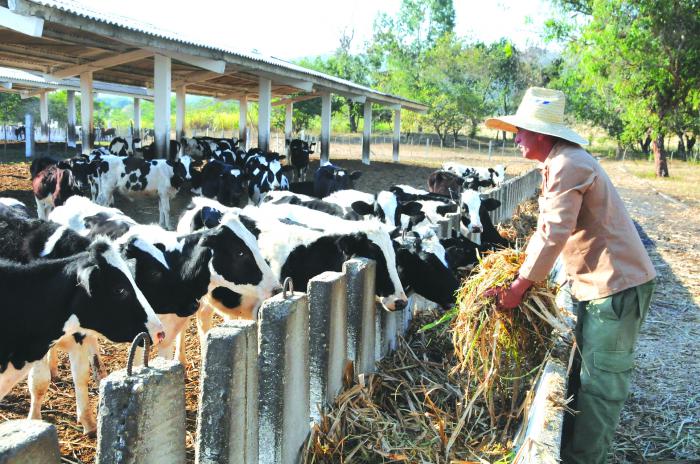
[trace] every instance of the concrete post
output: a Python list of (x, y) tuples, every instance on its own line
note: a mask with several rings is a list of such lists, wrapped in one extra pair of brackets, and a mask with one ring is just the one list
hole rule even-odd
[(374, 261), (362, 258), (355, 258), (344, 262), (343, 270), (347, 276), (348, 318), (347, 330), (348, 334), (348, 358), (355, 361), (355, 373), (360, 374), (373, 372), (375, 367), (375, 287), (376, 265)]
[(75, 91), (71, 90), (67, 90), (67, 143), (68, 147), (72, 148), (76, 148), (76, 119), (75, 96)]
[(57, 464), (61, 463), (57, 432), (54, 426), (46, 422), (38, 420), (20, 419), (22, 420), (10, 420), (0, 423), (0, 464)]
[(442, 219), (438, 220), (439, 230), (439, 238), (442, 239), (448, 238), (451, 234), (451, 229), (450, 220), (446, 218), (447, 219)]
[(364, 105), (363, 124), (363, 132), (362, 155), (362, 163), (366, 165), (370, 165), (370, 150), (371, 138), (372, 116), (372, 103), (369, 101), (365, 101)]
[(460, 227), (460, 221), (461, 215), (457, 212), (455, 213), (448, 213), (446, 216), (450, 222), (450, 233), (455, 232), (459, 235)]
[(239, 101), (239, 145), (242, 149), (247, 150), (247, 108), (248, 102), (246, 96), (242, 96)]
[(330, 136), (331, 124), (331, 93), (323, 93), (321, 99), (321, 130), (320, 139), (321, 151), (320, 156), (321, 164), (327, 163), (329, 160)]
[(176, 88), (176, 140), (180, 141), (181, 139), (185, 137), (185, 129), (186, 107), (186, 85), (181, 85)]
[(47, 92), (43, 92), (39, 95), (40, 99), (40, 114), (41, 124), (40, 129), (42, 141), (46, 141), (49, 140), (49, 126), (48, 95), (48, 90)]
[(195, 462), (199, 464), (258, 464), (258, 382), (257, 359), (257, 325), (254, 321), (238, 320), (231, 320), (207, 332), (205, 356), (202, 362), (197, 427), (197, 438)]
[(134, 133), (134, 137), (141, 138), (141, 114), (140, 103), (141, 99), (135, 97), (133, 101), (133, 105)]
[(258, 369), (259, 375), (259, 464), (279, 464), (298, 463), (300, 456), (301, 448), (310, 431), (309, 422), (309, 324), (308, 301), (304, 293), (295, 293), (286, 297), (281, 293), (265, 301), (260, 310)]
[(269, 151), (270, 145), (270, 132), (271, 98), (271, 80), (267, 78), (259, 77), (258, 122), (258, 148), (265, 152)]
[(285, 120), (285, 146), (287, 154), (289, 156), (288, 149), (290, 140), (291, 142), (293, 127), (293, 103), (289, 103), (286, 105)]
[(29, 158), (33, 158), (35, 152), (34, 135), (34, 128), (32, 115), (29, 113), (25, 113), (25, 157), (29, 159)]
[(156, 157), (161, 158), (168, 158), (169, 153), (170, 133), (170, 113), (171, 105), (170, 101), (171, 93), (171, 58), (157, 54), (154, 57), (154, 120), (155, 142), (155, 149)]
[(92, 151), (94, 138), (93, 107), (93, 79), (92, 72), (89, 71), (84, 73), (80, 74), (81, 104), (81, 148), (82, 154), (88, 154)]
[(310, 340), (310, 412), (312, 421), (317, 423), (320, 419), (318, 406), (324, 407), (331, 404), (342, 387), (343, 374), (347, 358), (347, 299), (346, 290), (347, 280), (345, 274), (327, 271), (311, 279), (308, 285), (309, 311), (309, 329), (312, 336)]
[(399, 162), (400, 133), (401, 123), (401, 108), (394, 110), (394, 120), (393, 143), (393, 162)]
[(403, 333), (402, 327), (404, 316), (404, 310), (400, 311), (387, 311), (380, 302), (375, 302), (375, 309), (379, 326), (378, 333), (380, 336), (377, 337), (378, 343), (378, 347), (376, 355), (377, 360), (383, 358), (396, 349), (397, 343), (397, 336)]
[(133, 375), (128, 376), (126, 370), (115, 371), (100, 383), (97, 449), (96, 464), (114, 463), (127, 464), (153, 464), (166, 462), (176, 464), (185, 464), (185, 415), (184, 368), (179, 362), (156, 358), (150, 362), (150, 367), (134, 368)]

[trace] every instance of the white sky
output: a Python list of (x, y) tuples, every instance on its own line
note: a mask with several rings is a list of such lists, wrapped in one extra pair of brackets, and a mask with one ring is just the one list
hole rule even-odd
[[(151, 0), (78, 0), (102, 10), (148, 22), (163, 29), (181, 33), (183, 37), (221, 44), (245, 51), (257, 50), (265, 55), (291, 60), (306, 56), (329, 54), (335, 50), (343, 30), (355, 30), (353, 45), (358, 50), (363, 43), (371, 39), (374, 18), (380, 10), (395, 15), (398, 11), (402, 0), (199, 0), (195, 1)], [(546, 0), (454, 0), (456, 15), (456, 32), (460, 35), (490, 43), (502, 37), (510, 38), (520, 47), (531, 45), (545, 46), (537, 33), (551, 8)]]

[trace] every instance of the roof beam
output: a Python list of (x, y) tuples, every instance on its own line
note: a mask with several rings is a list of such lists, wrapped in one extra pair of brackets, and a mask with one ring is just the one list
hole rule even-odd
[(88, 71), (96, 71), (147, 58), (155, 54), (151, 51), (138, 49), (122, 54), (116, 55), (90, 62), (58, 70), (53, 72), (52, 76), (57, 79), (62, 79), (75, 76)]
[(318, 93), (312, 93), (314, 94), (303, 95), (295, 97), (288, 98), (274, 101), (271, 106), (278, 106), (285, 105), (289, 103), (292, 103), (304, 101), (321, 97), (322, 95)]
[[(44, 20), (34, 16), (25, 16), (14, 12), (7, 8), (0, 7), (0, 26), (5, 27), (29, 36), (37, 37), (41, 37), (43, 32)], [(8, 3), (12, 5), (13, 1)]]
[(208, 71), (195, 71), (188, 74), (177, 80), (174, 80), (172, 84), (173, 88), (179, 87), (179, 86), (208, 81), (222, 76), (222, 74), (220, 73)]
[(24, 90), (20, 92), (20, 97), (22, 100), (34, 97), (51, 91), (54, 89), (41, 88), (40, 89), (32, 90)]
[(0, 88), (8, 90), (12, 89), (13, 85), (12, 82), (1, 82), (0, 84)]
[(226, 65), (225, 61), (196, 56), (168, 50), (153, 48), (149, 47), (148, 50), (152, 51), (152, 52), (168, 56), (172, 59), (213, 72), (222, 74), (225, 70)]
[(270, 73), (266, 72), (262, 72), (255, 70), (250, 71), (255, 75), (271, 79), (273, 83), (293, 87), (304, 91), (309, 92), (313, 91), (313, 83), (309, 81), (280, 76), (279, 74)]

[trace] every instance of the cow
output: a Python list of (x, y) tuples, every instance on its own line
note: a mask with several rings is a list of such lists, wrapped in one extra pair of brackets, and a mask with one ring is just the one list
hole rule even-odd
[(13, 198), (7, 197), (0, 197), (0, 216), (5, 216), (23, 218), (28, 219), (30, 215), (28, 208), (21, 202)]
[(309, 155), (314, 153), (313, 148), (317, 142), (314, 142), (310, 144), (306, 141), (299, 139), (294, 139), (286, 142), (289, 147), (290, 163), (294, 171), (294, 179), (297, 181), (305, 181), (309, 163)]
[(100, 129), (100, 139), (104, 141), (105, 140), (110, 140), (114, 137), (116, 136), (116, 128), (108, 128), (104, 129)]
[(313, 196), (320, 198), (326, 197), (335, 191), (350, 189), (354, 188), (354, 181), (360, 178), (362, 174), (360, 171), (349, 172), (344, 169), (329, 163), (320, 166), (314, 175), (313, 188)]
[(30, 167), (30, 172), (32, 183), (32, 188), (36, 202), (38, 218), (45, 219), (54, 207), (62, 204), (70, 197), (74, 195), (80, 195), (82, 191), (71, 170), (59, 167), (58, 161), (48, 157), (34, 159)]
[(429, 192), (439, 194), (457, 201), (464, 189), (467, 188), (478, 189), (478, 185), (475, 185), (473, 179), (466, 180), (462, 177), (449, 171), (439, 170), (430, 174), (427, 181)]
[(15, 127), (14, 132), (15, 136), (17, 140), (25, 140), (26, 138), (26, 130), (25, 126), (20, 126), (16, 128)]
[(130, 152), (129, 147), (127, 140), (121, 137), (115, 137), (111, 139), (108, 150), (111, 154), (119, 156), (128, 156)]
[(419, 203), (412, 201), (399, 202), (393, 192), (382, 191), (377, 194), (376, 198), (372, 195), (367, 193), (352, 189), (336, 191), (323, 199), (324, 201), (336, 204), (343, 208), (346, 213), (350, 210), (363, 217), (373, 216), (389, 226), (396, 228), (402, 226), (401, 217), (404, 215), (412, 218), (421, 214), (422, 207)]
[(245, 162), (245, 174), (248, 180), (248, 194), (249, 198), (253, 204), (259, 204), (264, 193), (275, 190), (289, 190), (289, 182), (284, 172), (292, 168), (288, 166), (283, 166), (280, 161), (284, 159), (286, 155), (282, 155), (272, 152), (262, 153), (257, 149), (253, 149), (248, 153), (249, 155)]
[[(230, 164), (235, 164), (234, 161), (237, 157), (242, 161), (245, 156), (240, 156), (246, 152), (238, 149), (238, 140), (234, 138), (229, 139), (223, 138), (201, 137), (195, 137), (189, 138), (183, 137), (180, 141), (182, 145), (184, 154), (203, 160), (208, 160), (214, 157)], [(224, 152), (230, 152), (224, 156)], [(223, 158), (218, 157), (223, 154)]]
[(471, 179), (471, 184), (477, 188), (484, 187), (495, 187), (501, 185), (505, 179), (505, 166), (499, 164), (493, 168), (473, 167), (467, 166), (460, 163), (452, 162), (443, 163), (442, 169), (453, 173), (465, 179)]
[(226, 206), (241, 206), (242, 202), (247, 203), (247, 198), (246, 185), (247, 178), (246, 174), (239, 168), (233, 165), (217, 160), (213, 160), (208, 162), (201, 172), (201, 188), (199, 193), (205, 197), (215, 199)]
[[(65, 338), (73, 338), (76, 344), (82, 343), (82, 333), (100, 333), (115, 342), (129, 342), (139, 333), (146, 331), (155, 345), (165, 338), (163, 326), (143, 294), (135, 284), (125, 262), (111, 242), (106, 239), (97, 239), (83, 252), (63, 259), (31, 261), (28, 265), (0, 258), (0, 291), (3, 296), (3, 304), (0, 309), (4, 322), (0, 328), (0, 400), (34, 368), (30, 385), (38, 391), (46, 391), (50, 377), (47, 352), (54, 343)], [(78, 414), (87, 432), (95, 431), (94, 419), (88, 410), (79, 410), (87, 404), (78, 400)], [(40, 419), (40, 410), (30, 410), (30, 418)]]
[[(150, 160), (159, 159), (159, 155), (156, 152), (156, 146), (155, 142), (149, 145), (141, 147), (140, 154), (143, 159), (150, 161)], [(168, 159), (173, 160), (177, 159), (180, 152), (181, 147), (180, 142), (174, 140), (170, 140), (169, 146)], [(138, 154), (138, 150), (134, 150), (134, 155)]]
[(170, 228), (170, 199), (174, 196), (187, 178), (187, 172), (182, 162), (159, 159), (149, 161), (135, 157), (120, 157), (107, 155), (100, 157), (98, 171), (99, 180), (98, 184), (99, 194), (96, 200), (98, 204), (107, 206), (112, 205), (114, 192), (118, 192), (128, 197), (145, 194), (150, 195), (157, 195), (159, 199), (159, 224), (166, 229)]

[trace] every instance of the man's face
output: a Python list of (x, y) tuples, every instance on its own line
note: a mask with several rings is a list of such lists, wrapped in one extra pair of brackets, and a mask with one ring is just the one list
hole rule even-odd
[(523, 157), (532, 160), (542, 162), (546, 159), (552, 146), (546, 143), (547, 141), (544, 135), (521, 128), (518, 128), (515, 139), (516, 144), (518, 144), (521, 150)]

